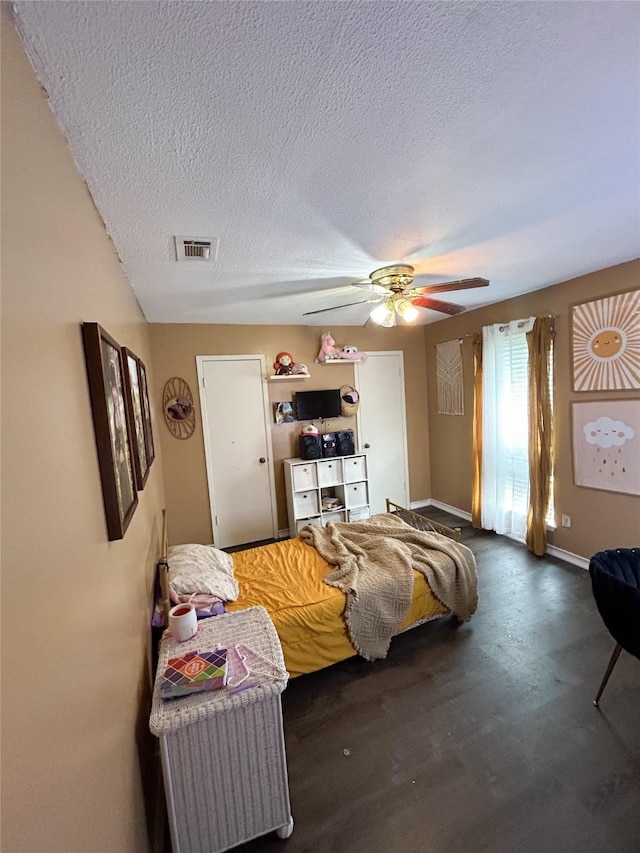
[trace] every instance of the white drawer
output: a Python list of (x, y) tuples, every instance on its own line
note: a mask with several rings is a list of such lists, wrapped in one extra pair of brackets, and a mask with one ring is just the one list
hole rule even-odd
[(320, 516), (316, 516), (311, 518), (305, 519), (301, 519), (297, 520), (296, 525), (296, 533), (299, 534), (300, 530), (304, 527), (308, 525), (322, 526), (322, 521)]
[(370, 517), (370, 509), (367, 505), (356, 509), (351, 509), (348, 513), (348, 518), (350, 522), (362, 520)]
[(317, 515), (319, 512), (319, 503), (317, 491), (313, 490), (296, 492), (292, 499), (296, 518), (306, 516)]
[(344, 487), (345, 495), (345, 504), (348, 508), (359, 507), (368, 505), (368, 494), (366, 482), (360, 482), (356, 483), (350, 483)]
[(304, 490), (317, 486), (316, 469), (315, 464), (311, 464), (292, 465), (292, 479), (294, 491)]
[(338, 458), (333, 458), (317, 462), (318, 480), (319, 486), (327, 486), (336, 485), (342, 483), (342, 459)]
[(330, 513), (323, 513), (322, 518), (322, 524), (325, 525), (331, 522), (344, 522), (346, 517), (345, 512), (332, 512)]
[(348, 457), (342, 460), (344, 467), (344, 482), (350, 483), (367, 479), (366, 458), (365, 454), (360, 456)]

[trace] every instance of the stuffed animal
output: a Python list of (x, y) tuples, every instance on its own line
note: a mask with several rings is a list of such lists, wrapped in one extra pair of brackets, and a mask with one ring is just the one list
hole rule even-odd
[(358, 351), (357, 347), (350, 345), (345, 345), (341, 352), (340, 358), (361, 361), (366, 361), (367, 357), (366, 353)]
[(291, 375), (293, 372), (296, 365), (291, 354), (286, 352), (281, 352), (276, 357), (276, 361), (273, 366), (276, 372), (275, 375)]
[(365, 352), (359, 352), (355, 346), (349, 346), (342, 348), (337, 347), (333, 338), (330, 332), (326, 332), (322, 334), (320, 350), (315, 362), (322, 363), (328, 361), (342, 359), (346, 359), (354, 361), (365, 361), (367, 357)]
[(308, 375), (309, 373), (308, 369), (306, 365), (302, 363), (296, 363), (293, 367), (292, 373), (295, 375)]
[(321, 337), (321, 344), (319, 353), (316, 359), (316, 363), (323, 363), (330, 360), (334, 360), (339, 358), (340, 349), (335, 345), (335, 341), (330, 332), (324, 332)]

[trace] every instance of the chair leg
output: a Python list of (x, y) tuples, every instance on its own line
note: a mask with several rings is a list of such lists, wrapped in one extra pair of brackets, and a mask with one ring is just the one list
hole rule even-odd
[(617, 644), (613, 652), (596, 697), (593, 702), (596, 707), (599, 707), (599, 701), (619, 656), (622, 649), (622, 645)]

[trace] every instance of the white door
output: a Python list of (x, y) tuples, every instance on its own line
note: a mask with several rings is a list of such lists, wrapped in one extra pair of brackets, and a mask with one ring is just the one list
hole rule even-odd
[(266, 371), (264, 355), (239, 355), (235, 356), (197, 356), (197, 365), (214, 543), (221, 548), (273, 538), (277, 535), (277, 522), (268, 399), (264, 378)]
[(409, 504), (409, 491), (403, 353), (399, 351), (387, 352), (369, 352), (366, 362), (355, 362), (355, 385), (360, 395), (360, 404), (357, 415), (359, 450), (367, 452), (371, 513), (386, 512), (386, 497), (407, 508)]

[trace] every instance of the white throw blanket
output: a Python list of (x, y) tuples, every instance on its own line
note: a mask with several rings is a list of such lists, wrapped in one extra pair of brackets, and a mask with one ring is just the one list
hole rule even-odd
[(347, 595), (345, 618), (351, 642), (359, 653), (368, 660), (386, 657), (391, 640), (409, 609), (413, 591), (413, 569), (422, 573), (436, 598), (463, 621), (468, 621), (477, 608), (477, 576), (475, 558), (469, 548), (437, 533), (417, 530), (393, 514), (380, 514), (359, 522), (330, 524), (325, 527), (308, 525), (299, 532), (300, 539), (314, 547), (336, 569), (324, 579), (325, 583), (340, 589)]

